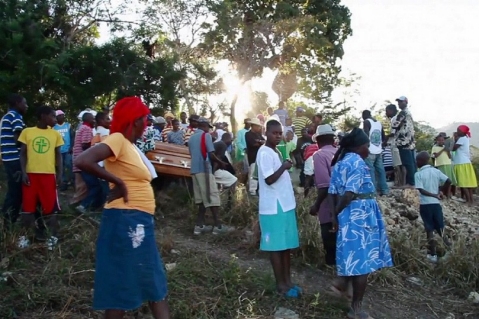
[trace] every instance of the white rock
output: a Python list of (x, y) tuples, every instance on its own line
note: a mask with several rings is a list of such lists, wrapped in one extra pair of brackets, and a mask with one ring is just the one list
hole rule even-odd
[(468, 297), (468, 300), (476, 304), (479, 304), (479, 293), (478, 293), (474, 291), (470, 293)]
[(284, 308), (280, 307), (275, 313), (274, 315), (274, 319), (299, 319), (299, 315), (294, 312), (294, 311)]
[(165, 268), (167, 271), (171, 271), (175, 269), (177, 265), (176, 263), (167, 263), (166, 265), (165, 263)]
[(444, 318), (447, 319), (455, 319), (455, 315), (451, 313), (448, 313), (446, 317)]
[(180, 251), (175, 249), (171, 249), (170, 253), (173, 254), (180, 255)]

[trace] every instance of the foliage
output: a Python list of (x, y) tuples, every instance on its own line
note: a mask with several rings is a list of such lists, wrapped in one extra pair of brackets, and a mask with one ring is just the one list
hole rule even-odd
[(0, 3), (1, 18), (0, 25), (0, 40), (2, 44), (0, 51), (0, 96), (4, 97), (13, 92), (18, 92), (24, 95), (31, 105), (44, 104), (65, 109), (71, 117), (85, 107), (95, 106), (98, 101), (111, 105), (119, 97), (133, 94), (142, 96), (149, 105), (167, 109), (175, 109), (177, 102), (176, 86), (179, 80), (183, 78), (183, 72), (174, 69), (174, 58), (150, 59), (137, 44), (121, 39), (117, 39), (102, 46), (93, 45), (98, 34), (96, 25), (102, 21), (115, 24), (120, 22), (108, 9), (107, 2), (90, 0), (76, 1), (62, 1), (44, 0), (35, 2), (25, 1), (4, 1)]
[[(349, 9), (339, 4), (339, 0), (321, 1), (257, 1), (253, 0), (243, 1), (224, 0), (220, 1), (211, 0), (208, 5), (214, 17), (213, 23), (204, 23), (209, 29), (205, 36), (204, 50), (208, 50), (218, 58), (228, 60), (236, 71), (237, 77), (242, 85), (253, 78), (262, 76), (264, 68), (273, 69), (282, 74), (294, 76), (287, 81), (291, 85), (296, 84), (291, 81), (296, 75), (300, 80), (299, 88), (302, 95), (317, 102), (322, 102), (327, 98), (338, 83), (338, 75), (341, 68), (335, 64), (343, 54), (342, 44), (351, 33)], [(235, 100), (231, 103), (232, 123), (234, 127)]]

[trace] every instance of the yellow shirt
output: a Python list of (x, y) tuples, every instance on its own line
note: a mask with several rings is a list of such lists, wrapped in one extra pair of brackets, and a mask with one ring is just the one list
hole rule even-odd
[[(435, 158), (435, 166), (437, 167), (445, 165), (450, 165), (452, 164), (451, 160), (448, 155), (446, 151), (443, 151), (439, 157)], [(433, 146), (432, 150), (432, 154), (437, 153), (444, 149), (444, 146)]]
[(28, 173), (51, 174), (56, 174), (55, 166), (56, 162), (55, 149), (63, 145), (64, 144), (63, 139), (60, 133), (52, 128), (42, 129), (35, 127), (23, 129), (19, 137), (18, 141), (26, 145), (27, 153), (27, 157), (26, 172)]
[(109, 158), (104, 161), (105, 169), (125, 182), (128, 190), (128, 203), (125, 203), (123, 198), (121, 198), (106, 204), (104, 208), (127, 209), (134, 209), (153, 214), (155, 213), (155, 201), (153, 189), (150, 183), (152, 179), (150, 172), (143, 162), (143, 161), (134, 145), (129, 141), (120, 133), (114, 133), (106, 138), (102, 143), (108, 145), (115, 156)]

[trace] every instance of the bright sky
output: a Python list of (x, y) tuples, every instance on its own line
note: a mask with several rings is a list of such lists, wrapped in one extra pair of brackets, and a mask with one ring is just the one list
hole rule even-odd
[[(428, 122), (435, 127), (440, 127), (456, 121), (479, 121), (479, 107), (476, 107), (477, 78), (479, 74), (479, 43), (478, 39), (479, 25), (479, 0), (341, 0), (352, 11), (352, 23), (353, 35), (345, 43), (345, 55), (342, 63), (345, 74), (354, 73), (362, 77), (357, 85), (361, 95), (356, 98), (359, 110), (366, 109), (375, 103), (382, 105), (385, 100), (393, 100), (402, 95), (407, 95), (415, 120)], [(277, 103), (277, 98), (270, 86), (275, 75), (271, 72), (265, 72), (264, 77), (253, 81), (252, 85), (256, 90), (268, 92), (272, 103)], [(334, 99), (338, 102), (343, 100), (342, 91), (334, 93)]]

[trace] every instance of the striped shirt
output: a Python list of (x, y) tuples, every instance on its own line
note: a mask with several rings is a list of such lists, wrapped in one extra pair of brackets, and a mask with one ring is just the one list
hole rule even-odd
[(384, 167), (393, 167), (393, 162), (391, 149), (390, 147), (387, 147), (383, 150), (382, 154), (383, 162)]
[(169, 131), (170, 133), (173, 129), (173, 127), (171, 126), (164, 126), (166, 127), (162, 130), (161, 135), (161, 141), (164, 142), (168, 142), (168, 136), (167, 138)]
[[(77, 132), (75, 137), (73, 149), (73, 160), (74, 160), (84, 151), (83, 148), (83, 144), (91, 144), (91, 142), (93, 138), (93, 130), (90, 126), (82, 124), (80, 128)], [(80, 172), (81, 170), (74, 165), (73, 166), (73, 172)]]
[(302, 135), (301, 133), (302, 129), (303, 129), (312, 124), (312, 122), (309, 118), (305, 116), (300, 116), (302, 117), (297, 117), (292, 120), (292, 123), (294, 127), (294, 131), (297, 136), (301, 136)]
[(25, 127), (22, 115), (14, 110), (10, 110), (2, 117), (0, 124), (0, 143), (1, 145), (0, 149), (2, 160), (6, 162), (11, 161), (19, 160), (19, 147), (16, 143), (14, 137), (14, 133), (20, 133)]

